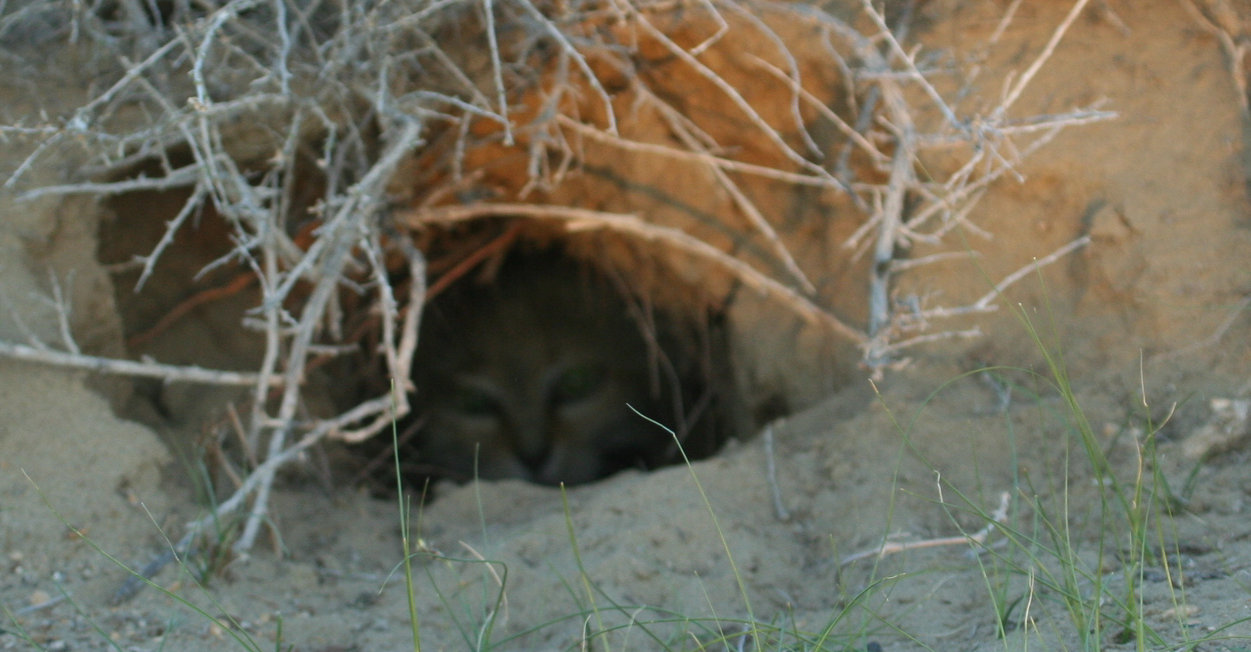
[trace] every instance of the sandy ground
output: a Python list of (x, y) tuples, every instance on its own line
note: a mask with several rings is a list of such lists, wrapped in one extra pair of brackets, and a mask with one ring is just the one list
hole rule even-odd
[[(630, 472), (566, 493), (511, 481), (449, 488), (419, 514), (421, 547), (442, 557), (421, 557), (416, 567), (416, 608), (426, 649), (474, 649), (485, 631), (500, 649), (576, 649), (585, 632), (608, 628), (611, 649), (692, 649), (721, 635), (740, 635), (745, 618), (815, 638), (830, 626), (829, 649), (1076, 649), (1079, 629), (1054, 581), (1067, 554), (1086, 575), (1072, 590), (1087, 598), (1097, 581), (1122, 597), (1131, 541), (1114, 500), (1107, 510), (1067, 408), (1021, 321), (1005, 310), (977, 320), (987, 335), (970, 343), (943, 343), (914, 353), (911, 365), (870, 386), (862, 370), (833, 395), (770, 425), (782, 515), (775, 505), (764, 438), (733, 443), (714, 459), (646, 474)], [(1126, 29), (1097, 7), (1081, 18), (1021, 102), (1023, 114), (1054, 112), (1104, 96), (1119, 120), (1066, 132), (1022, 167), (1024, 182), (1000, 182), (972, 215), (996, 240), (972, 242), (988, 275), (998, 277), (1086, 232), (1094, 244), (1011, 295), (1063, 356), (1076, 398), (1120, 481), (1132, 487), (1146, 430), (1160, 423), (1158, 455), (1140, 468), (1179, 495), (1174, 518), (1150, 520), (1137, 599), (1152, 632), (1147, 649), (1179, 649), (1208, 636), (1198, 650), (1247, 650), (1251, 645), (1251, 455), (1245, 418), (1220, 420), (1211, 400), (1251, 398), (1251, 321), (1244, 309), (1251, 286), (1251, 217), (1238, 98), (1217, 43), (1173, 1), (1107, 3)], [(401, 557), (397, 506), (349, 489), (293, 477), (275, 499), (280, 540), (216, 569), (203, 590), (192, 579), (205, 561), (163, 571), (155, 581), (214, 617), (233, 616), (242, 631), (217, 623), (152, 589), (119, 606), (109, 601), (125, 574), (109, 558), (140, 567), (166, 547), (164, 536), (201, 513), (188, 474), (152, 429), (116, 416), (109, 400), (125, 394), (77, 373), (0, 360), (0, 604), (13, 615), (0, 621), (0, 649), (29, 649), (17, 627), (45, 649), (240, 649), (232, 636), (251, 636), (263, 650), (279, 639), (301, 651), (401, 649), (410, 638), (403, 579), (392, 573)], [(5, 200), (0, 228), (0, 280), (12, 305), (38, 333), (55, 334), (55, 319), (26, 293), (47, 288), (46, 270), (82, 269), (75, 286), (79, 321), (118, 324), (113, 296), (95, 263), (95, 221), (73, 202), (32, 211)], [(1002, 10), (997, 2), (926, 3), (919, 38), (928, 48), (959, 53), (988, 37)], [(1068, 8), (1061, 3), (1025, 3), (986, 67), (1001, 73), (1028, 64)], [(840, 562), (887, 539), (901, 542), (976, 533), (1008, 495), (1007, 529), (991, 533), (980, 556), (965, 543)], [(978, 268), (962, 263), (909, 278), (908, 283), (956, 302), (985, 292)], [(1183, 447), (1206, 427), (1230, 431), (1220, 450), (1198, 462)], [(1116, 625), (1104, 621), (1103, 649), (1135, 649)], [(1048, 535), (1047, 524), (1069, 524), (1064, 547)], [(15, 341), (21, 332), (5, 318), (0, 336)], [(970, 370), (999, 364), (1016, 368), (966, 375)]]

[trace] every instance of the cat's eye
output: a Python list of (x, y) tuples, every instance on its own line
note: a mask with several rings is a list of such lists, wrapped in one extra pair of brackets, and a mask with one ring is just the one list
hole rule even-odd
[(465, 415), (478, 417), (493, 416), (498, 412), (496, 400), (488, 393), (470, 388), (462, 388), (457, 393), (454, 399), (455, 410)]
[(565, 371), (556, 379), (552, 389), (552, 401), (557, 404), (574, 402), (588, 397), (602, 386), (607, 376), (607, 372), (603, 365), (594, 363), (575, 366)]

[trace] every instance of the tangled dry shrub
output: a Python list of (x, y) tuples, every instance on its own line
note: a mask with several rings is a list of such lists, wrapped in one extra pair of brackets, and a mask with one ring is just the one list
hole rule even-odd
[[(100, 82), (72, 112), (21, 119), (0, 132), (28, 143), (30, 153), (2, 184), (25, 199), (51, 195), (114, 195), (141, 190), (191, 189), (158, 246), (139, 260), (141, 287), (176, 234), (207, 205), (233, 229), (234, 249), (209, 267), (236, 263), (256, 274), (264, 297), (244, 324), (264, 332), (267, 349), (254, 374), (237, 374), (88, 357), (76, 347), (60, 300), (64, 352), (30, 336), (28, 345), (0, 342), (3, 355), (174, 380), (246, 384), (254, 388), (252, 410), (241, 425), (260, 462), (215, 512), (190, 525), (180, 547), (227, 513), (247, 510), (235, 550), (248, 551), (264, 522), (275, 471), (326, 437), (358, 442), (405, 414), (427, 275), (421, 235), (444, 225), (496, 217), (539, 223), (568, 234), (606, 233), (634, 248), (702, 265), (726, 281), (757, 289), (795, 313), (859, 347), (866, 365), (880, 371), (910, 345), (977, 331), (931, 331), (934, 319), (992, 310), (999, 291), (1029, 271), (1085, 243), (1079, 240), (1004, 279), (982, 299), (961, 307), (925, 307), (912, 298), (890, 296), (894, 278), (921, 265), (968, 254), (961, 248), (915, 261), (902, 259), (911, 242), (939, 243), (957, 229), (979, 232), (967, 217), (989, 186), (1063, 129), (1113, 116), (1092, 106), (1057, 115), (1010, 118), (1010, 109), (1087, 1), (1078, 1), (1051, 41), (997, 103), (962, 116), (929, 81), (940, 63), (904, 47), (908, 2), (895, 26), (867, 0), (847, 8), (855, 24), (811, 5), (743, 0), (480, 0), (402, 0), (50, 1), (34, 0), (0, 14), (0, 42), (7, 58), (30, 70), (53, 48), (63, 48), (60, 65), (89, 65)], [(777, 225), (753, 197), (801, 188), (837, 198), (852, 211), (840, 218), (847, 258), (871, 256), (865, 325), (855, 326), (826, 307)], [(330, 419), (296, 419), (309, 361), (344, 350), (343, 296), (358, 295), (378, 315), (381, 354), (398, 391), (372, 398)], [(725, 204), (711, 221), (698, 210), (648, 210), (580, 197), (574, 180), (615, 160), (622, 186), (667, 175), (704, 181)], [(941, 179), (918, 177), (918, 158), (931, 149), (952, 152), (962, 162)], [(64, 185), (31, 186), (32, 167), (52, 159), (78, 162)], [(971, 85), (984, 50), (954, 68)], [(987, 51), (1011, 19), (1019, 1), (1010, 6)], [(310, 201), (297, 192), (297, 181), (317, 190)], [(813, 137), (819, 123), (829, 136)]]

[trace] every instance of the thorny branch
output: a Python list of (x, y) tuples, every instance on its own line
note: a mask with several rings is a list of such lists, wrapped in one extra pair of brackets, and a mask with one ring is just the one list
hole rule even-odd
[[(957, 228), (990, 237), (967, 218), (988, 185), (1008, 173), (1019, 176), (1015, 169), (1023, 159), (1056, 136), (1063, 128), (1116, 117), (1114, 113), (1088, 108), (1053, 116), (1037, 116), (1016, 121), (1007, 118), (1008, 111), (1052, 53), (1088, 0), (1077, 0), (1044, 48), (994, 109), (962, 121), (916, 64), (918, 51), (906, 52), (881, 13), (869, 0), (861, 0), (863, 9), (879, 30), (867, 39), (833, 17), (818, 14), (817, 22), (847, 40), (862, 63), (860, 76), (876, 90), (884, 110), (879, 119), (894, 143), (887, 182), (868, 191), (874, 211), (845, 245), (858, 250), (869, 234), (876, 230), (869, 293), (869, 319), (865, 363), (876, 370), (890, 364), (894, 355), (910, 346), (955, 337), (974, 337), (981, 333), (976, 329), (903, 337), (929, 325), (925, 318), (989, 311), (1005, 288), (1034, 270), (1087, 243), (1088, 239), (1073, 242), (1002, 280), (989, 293), (969, 306), (927, 312), (920, 320), (914, 311), (896, 310), (889, 299), (896, 275), (920, 264), (903, 266), (896, 263), (913, 242), (936, 244)], [(972, 147), (968, 161), (941, 184), (920, 182), (915, 171), (917, 162), (927, 149), (959, 143)], [(913, 123), (919, 109), (910, 103), (903, 84), (916, 84), (945, 121), (937, 134), (923, 134)], [(1020, 150), (1012, 138), (1038, 131), (1044, 132)], [(937, 216), (939, 226), (927, 234), (919, 230)], [(1006, 16), (992, 40), (996, 40), (1010, 18)], [(906, 199), (920, 200), (905, 212)], [(935, 261), (948, 257), (940, 255), (926, 258)], [(885, 42), (885, 53), (875, 44)]]

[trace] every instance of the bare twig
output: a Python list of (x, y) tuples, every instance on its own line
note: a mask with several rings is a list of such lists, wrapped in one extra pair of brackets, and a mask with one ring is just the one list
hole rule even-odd
[[(315, 330), (332, 295), (336, 291), (340, 275), (355, 239), (354, 233), (346, 227), (330, 231), (323, 241), (331, 242), (320, 265), (322, 276), (304, 305), (295, 334), (291, 341), (283, 393), (265, 460), (275, 459), (283, 454), (286, 439), (292, 428), (299, 399), (299, 387), (303, 379), (308, 350)], [(409, 121), (391, 144), (389, 149), (347, 193), (348, 200), (329, 221), (328, 225), (362, 222), (374, 215), (378, 202), (378, 190), (385, 184), (403, 156), (407, 154), (420, 137), (421, 124)], [(242, 532), (234, 547), (241, 552), (250, 549), (261, 526), (268, 508), (268, 496), (276, 469), (267, 471), (256, 483), (256, 496)], [(391, 418), (403, 417), (408, 408), (406, 401), (401, 401)], [(384, 323), (393, 318), (384, 315)], [(407, 378), (396, 379), (407, 383)]]
[[(710, 170), (722, 188), (728, 192), (734, 202), (755, 228), (764, 238), (787, 270), (805, 294), (812, 295), (816, 292), (815, 287), (800, 268), (793, 256), (779, 238), (777, 233), (755, 205), (728, 176), (725, 171), (714, 165), (709, 165)], [(687, 147), (694, 151), (701, 150), (700, 144), (675, 116), (666, 111), (666, 117), (669, 117), (672, 130)]]
[(206, 194), (202, 186), (197, 185), (196, 189), (184, 204), (183, 208), (179, 212), (167, 225), (166, 230), (161, 239), (149, 254), (143, 257), (143, 268), (135, 287), (135, 292), (140, 291), (146, 283), (162, 253), (173, 242), (175, 235), (189, 217), (202, 207)]
[(957, 331), (946, 331), (918, 336), (903, 340), (895, 341), (890, 344), (876, 348), (875, 352), (880, 359), (886, 359), (898, 352), (917, 345), (951, 339), (974, 339), (982, 336), (983, 334), (979, 327), (967, 330)]
[(762, 118), (756, 110), (737, 90), (714, 71), (702, 63), (693, 55), (673, 42), (667, 35), (653, 25), (648, 18), (624, 0), (615, 0), (615, 4), (634, 19), (648, 34), (692, 69), (716, 86), (734, 105), (738, 107), (766, 138), (770, 140), (785, 157), (803, 169), (830, 180), (834, 180), (832, 176), (821, 167), (805, 159), (788, 145), (780, 134)]
[[(806, 126), (800, 110), (800, 96), (797, 91), (802, 88), (798, 63), (783, 40), (760, 18), (735, 2), (724, 2), (725, 6), (750, 23), (773, 43), (777, 52), (786, 62), (788, 71), (782, 75), (792, 91), (790, 108), (795, 127), (811, 154), (819, 159), (824, 157), (824, 153), (813, 139)], [(753, 59), (758, 57), (749, 54)]]
[(618, 130), (616, 117), (610, 96), (600, 82), (598, 77), (590, 67), (585, 58), (572, 44), (569, 39), (553, 22), (548, 19), (528, 0), (517, 0), (537, 20), (542, 24), (550, 36), (559, 43), (565, 54), (571, 58), (581, 71), (592, 88), (601, 98), (607, 118), (607, 132), (616, 136)]
[(800, 185), (833, 188), (844, 191), (844, 185), (835, 178), (799, 174), (765, 166), (740, 162), (700, 152), (692, 152), (639, 141), (634, 141), (612, 136), (592, 127), (580, 123), (566, 116), (561, 115), (556, 118), (561, 125), (572, 129), (583, 136), (627, 150), (659, 155), (674, 159), (702, 163), (737, 172), (754, 175)]
[[(915, 65), (914, 57), (905, 51), (886, 22), (884, 15), (872, 4), (872, 0), (861, 0), (864, 13), (874, 21), (879, 29), (879, 36), (889, 44), (893, 56), (905, 64), (906, 78), (922, 87), (936, 108), (940, 110), (948, 122), (948, 127), (963, 131), (963, 125), (941, 95)], [(890, 70), (889, 64), (877, 54), (877, 49), (861, 51), (862, 56), (869, 52), (873, 52), (869, 73), (884, 73)], [(879, 81), (892, 81), (888, 78), (880, 77)]]
[(69, 303), (69, 297), (73, 294), (72, 290), (73, 272), (68, 275), (66, 283), (70, 286), (68, 296), (62, 292), (61, 284), (55, 272), (50, 272), (50, 282), (52, 290), (52, 297), (38, 297), (50, 304), (57, 316), (59, 329), (63, 345), (72, 355), (80, 355), (81, 351), (72, 333), (70, 322), (71, 307)]
[(892, 273), (898, 273), (912, 268), (930, 264), (952, 260), (979, 258), (981, 254), (975, 251), (955, 251), (951, 252), (943, 252), (913, 259), (897, 259), (891, 262), (890, 267)]
[(871, 157), (875, 164), (885, 166), (887, 158), (878, 148), (819, 99), (801, 86), (789, 76), (779, 69), (768, 62), (754, 55), (748, 54), (749, 59), (779, 79), (789, 83), (793, 91), (810, 106), (833, 123), (849, 140)]
[(73, 594), (68, 593), (63, 594), (23, 608), (15, 610), (13, 614), (17, 616), (21, 616), (43, 610), (51, 608), (64, 601)]
[[(1246, 59), (1251, 47), (1244, 29), (1240, 29), (1237, 16), (1225, 16), (1226, 20), (1210, 19), (1195, 5), (1193, 0), (1178, 0), (1199, 26), (1217, 38), (1227, 56), (1232, 80), (1238, 93), (1240, 105), (1244, 113), (1248, 112), (1251, 100), (1248, 94), (1248, 82), (1246, 68)], [(1226, 10), (1232, 11), (1227, 5)]]
[(198, 165), (192, 165), (172, 172), (166, 176), (157, 178), (148, 178), (142, 177), (122, 181), (105, 183), (83, 183), (41, 187), (22, 193), (18, 199), (25, 201), (51, 195), (90, 194), (103, 196), (116, 195), (145, 190), (167, 190), (195, 185), (199, 179), (201, 172)]
[(1022, 75), (1018, 78), (995, 111), (995, 115), (1002, 116), (1015, 103), (1033, 78), (1050, 57), (1061, 40), (1073, 22), (1085, 7), (1089, 0), (1077, 0), (1061, 23), (1056, 29), (1040, 54), (1035, 59)]
[(782, 500), (781, 491), (777, 481), (777, 472), (774, 451), (774, 438), (772, 425), (767, 425), (762, 435), (766, 464), (766, 476), (771, 492), (775, 514), (778, 520), (785, 521), (790, 520), (790, 514)]
[(880, 558), (890, 554), (904, 551), (934, 547), (968, 544), (983, 546), (986, 540), (993, 531), (997, 525), (1002, 525), (1007, 522), (1008, 510), (1010, 506), (1010, 495), (1007, 491), (1000, 494), (1000, 505), (990, 516), (989, 523), (976, 533), (952, 537), (932, 539), (905, 543), (888, 541), (873, 549), (863, 551), (845, 557), (840, 560), (840, 566), (845, 566), (860, 560), (872, 557)]
[(1092, 239), (1087, 235), (1076, 239), (1061, 247), (1052, 253), (1025, 266), (1009, 275), (995, 285), (993, 289), (971, 304), (974, 309), (983, 309), (988, 307), (992, 301), (1001, 296), (1003, 291), (1008, 287), (1027, 275), (1039, 269), (1052, 263), (1071, 252), (1090, 243)]
[(513, 145), (513, 138), (508, 113), (507, 98), (502, 76), (502, 65), (500, 57), (493, 5), (493, 0), (482, 0), (484, 17), (486, 22), (485, 30), (488, 41), (491, 58), (493, 78), (497, 96), (497, 107), (502, 120), (505, 131), (504, 141), (506, 145)]
[[(162, 379), (167, 382), (185, 382), (218, 385), (251, 386), (256, 385), (260, 377), (254, 373), (212, 370), (196, 366), (183, 366), (169, 365), (152, 362), (140, 362), (69, 353), (0, 341), (0, 355), (14, 359), (62, 367), (86, 370), (99, 373)], [(270, 386), (281, 386), (281, 379), (274, 379)]]

